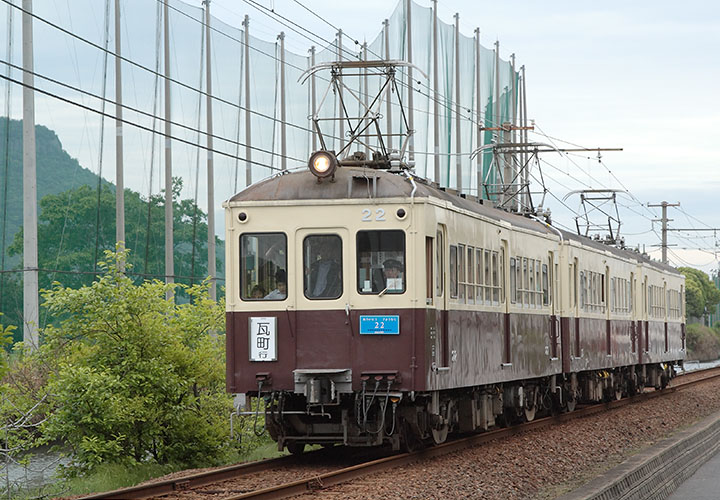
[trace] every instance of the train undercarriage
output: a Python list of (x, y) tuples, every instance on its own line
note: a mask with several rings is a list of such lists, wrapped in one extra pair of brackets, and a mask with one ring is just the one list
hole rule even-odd
[(576, 405), (609, 401), (642, 392), (646, 388), (664, 389), (674, 376), (673, 364), (662, 363), (574, 373), (521, 381), (421, 393), (393, 391), (393, 376), (365, 377), (361, 391), (349, 390), (349, 383), (337, 383), (339, 371), (324, 373), (320, 370), (302, 378), (299, 391), (297, 383), (295, 392), (277, 391), (263, 394), (266, 410), (266, 429), (281, 449), (286, 448), (292, 453), (301, 453), (308, 444), (331, 446), (337, 444), (360, 447), (389, 445), (396, 450), (409, 450), (444, 442), (450, 434), (480, 432), (499, 426), (507, 426), (529, 421), (539, 417), (575, 410)]

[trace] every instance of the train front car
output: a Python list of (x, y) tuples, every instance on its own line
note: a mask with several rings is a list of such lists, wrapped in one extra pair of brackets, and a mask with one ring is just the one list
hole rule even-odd
[[(416, 303), (424, 300), (425, 286), (409, 271), (417, 269), (418, 253), (425, 251), (413, 227), (413, 190), (418, 188), (408, 177), (369, 169), (345, 167), (334, 172), (331, 179), (305, 171), (278, 176), (250, 187), (226, 202), (227, 254), (227, 391), (265, 398), (267, 410), (266, 428), (279, 445), (297, 453), (308, 443), (368, 446), (391, 442), (396, 448), (400, 441), (395, 415), (401, 400), (424, 386), (414, 370), (425, 356), (414, 336), (421, 321)], [(322, 158), (315, 162), (325, 169)]]

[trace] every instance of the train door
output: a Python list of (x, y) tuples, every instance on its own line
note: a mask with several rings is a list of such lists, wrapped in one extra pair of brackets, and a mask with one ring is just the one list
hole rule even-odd
[(295, 325), (297, 367), (305, 369), (326, 368), (327, 360), (333, 360), (335, 367), (350, 368), (353, 360), (351, 338), (353, 321), (348, 321), (349, 307), (349, 296), (354, 279), (355, 260), (352, 256), (353, 243), (349, 238), (348, 232), (345, 228), (298, 229), (295, 239), (293, 279), (287, 283), (294, 291), (293, 296), (297, 297), (297, 307), (289, 307), (287, 313), (291, 323)]
[[(433, 245), (426, 240), (426, 267), (428, 271), (428, 281), (426, 285), (426, 333), (428, 341), (430, 359), (432, 370), (436, 375), (440, 372), (449, 370), (448, 322), (447, 311), (447, 293), (445, 280), (447, 255), (447, 234), (445, 226), (440, 224), (437, 228)], [(437, 390), (439, 381), (435, 379), (431, 383)]]
[(548, 252), (547, 263), (542, 265), (542, 277), (543, 305), (549, 307), (550, 311), (550, 333), (551, 345), (550, 354), (552, 359), (557, 359), (559, 355), (560, 333), (559, 323), (557, 315), (557, 304), (555, 276), (557, 273), (557, 267), (555, 263), (554, 252)]

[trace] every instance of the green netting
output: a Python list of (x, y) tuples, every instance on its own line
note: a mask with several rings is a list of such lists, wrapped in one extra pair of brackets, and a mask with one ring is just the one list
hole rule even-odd
[[(412, 61), (427, 77), (415, 69), (412, 83), (405, 68), (397, 71), (401, 99), (407, 110), (412, 87), (414, 133), (409, 156), (414, 161), (417, 174), (451, 187), (457, 187), (457, 169), (460, 165), (463, 192), (478, 193), (478, 161), (483, 179), (495, 180), (489, 154), (471, 162), (470, 152), (493, 141), (494, 132), (484, 131), (478, 145), (478, 126), (496, 126), (512, 118), (513, 83), (518, 81), (508, 61), (501, 61), (496, 69), (494, 51), (482, 46), (478, 57), (474, 38), (462, 33), (459, 40), (460, 94), (455, 85), (455, 28), (441, 19), (438, 23), (438, 88), (433, 90), (432, 10), (412, 3), (410, 14), (401, 0), (388, 20), (389, 48), (382, 32), (368, 42), (367, 59), (384, 58), (388, 47), (390, 59), (408, 59), (408, 13), (412, 19)], [(250, 18), (250, 61), (244, 61), (244, 29), (212, 19), (213, 96), (216, 200), (227, 199), (245, 184), (246, 150), (244, 74), (250, 68), (252, 181), (259, 181), (282, 167), (280, 116), (280, 42), (265, 31), (261, 16), (256, 15), (257, 22)], [(170, 0), (171, 57), (173, 122), (173, 175), (184, 178), (182, 197), (191, 197), (197, 192), (201, 205), (205, 203), (207, 152), (194, 145), (206, 145), (206, 98), (195, 91), (206, 86), (204, 72), (203, 9), (175, 0)], [(35, 72), (81, 88), (88, 93), (101, 94), (103, 52), (36, 20), (35, 25)], [(297, 80), (310, 65), (309, 54), (295, 44), (285, 50), (287, 168), (303, 167), (311, 151), (313, 142), (309, 80), (303, 85)], [(38, 121), (56, 130), (65, 147), (88, 169), (98, 172), (99, 116), (49, 97), (38, 95)], [(143, 66), (163, 73), (162, 36), (157, 34), (162, 12), (161, 5), (140, 0), (123, 0), (122, 55)], [(159, 193), (164, 186), (163, 169), (164, 139), (159, 135), (128, 125), (124, 127), (127, 186), (143, 193)], [(125, 119), (148, 129), (163, 130), (163, 79), (126, 61), (123, 65)], [(71, 13), (42, 1), (34, 5), (36, 14), (102, 46), (105, 2), (94, 0), (73, 0)], [(346, 78), (344, 95), (350, 111), (355, 116), (364, 109), (350, 94), (372, 99), (379, 89), (379, 78)], [(397, 97), (393, 94), (389, 119), (385, 100), (379, 108), (382, 126), (396, 134), (406, 132)], [(101, 107), (98, 100), (37, 78), (37, 87), (96, 109)], [(103, 177), (114, 179), (113, 121), (106, 117)], [(337, 121), (324, 130), (328, 148), (338, 150), (350, 131), (345, 123), (343, 138)], [(434, 180), (434, 101), (437, 92), (440, 177)], [(329, 91), (318, 116), (327, 118), (339, 115), (338, 95)], [(330, 42), (327, 47), (317, 47), (316, 63), (337, 60), (337, 42)], [(362, 57), (361, 48), (345, 36), (341, 53), (347, 59)], [(330, 76), (326, 71), (316, 76), (316, 97), (320, 104)], [(114, 100), (114, 59), (109, 56), (107, 97)], [(20, 29), (16, 30), (14, 62), (20, 62)], [(13, 117), (19, 117), (20, 92), (14, 92)], [(0, 9), (0, 26), (7, 21), (6, 9)], [(392, 148), (400, 148), (399, 138), (392, 138)], [(111, 13), (110, 50), (114, 48)], [(157, 119), (137, 113), (133, 109), (156, 115)], [(156, 57), (156, 40), (160, 40), (159, 61)], [(113, 114), (112, 104), (106, 105), (105, 113)], [(459, 107), (461, 119), (459, 128), (455, 118)], [(20, 80), (20, 71), (13, 70), (11, 76)], [(499, 81), (499, 96), (495, 91), (496, 73)], [(476, 60), (480, 65), (479, 82), (476, 75)]]

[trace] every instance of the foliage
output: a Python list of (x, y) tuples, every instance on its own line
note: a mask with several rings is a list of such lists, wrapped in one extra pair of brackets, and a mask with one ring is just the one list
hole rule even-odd
[[(3, 377), (8, 367), (8, 355), (6, 348), (12, 344), (13, 340), (13, 331), (17, 328), (13, 325), (9, 325), (5, 327), (0, 323), (0, 381)], [(0, 316), (2, 316), (1, 311)]]
[(686, 276), (686, 310), (687, 316), (694, 317), (701, 317), (708, 311), (712, 310), (720, 301), (720, 291), (704, 272), (699, 270), (687, 267), (682, 267), (677, 269)]
[(686, 338), (688, 353), (688, 359), (703, 361), (710, 361), (720, 358), (720, 336), (717, 331), (704, 326), (700, 324), (688, 324), (686, 330)]
[[(2, 439), (0, 446), (0, 476), (5, 476), (0, 483), (0, 496), (10, 497), (14, 491), (24, 488), (24, 484), (19, 480), (11, 481), (8, 465), (25, 465), (31, 457), (30, 452), (46, 441), (39, 430), (50, 410), (50, 399), (45, 389), (47, 372), (35, 356), (16, 353), (0, 382), (0, 435)], [(17, 347), (22, 350), (22, 343)]]
[[(136, 286), (129, 277), (119, 271), (119, 263), (128, 261), (128, 251), (115, 254), (106, 251), (106, 260), (101, 263), (102, 276), (91, 285), (77, 289), (63, 288), (57, 284), (44, 294), (45, 304), (53, 314), (65, 316), (59, 324), (45, 328), (45, 343), (41, 348), (44, 358), (54, 360), (56, 367), (48, 386), (57, 407), (43, 427), (50, 439), (64, 439), (72, 450), (76, 470), (91, 470), (103, 463), (133, 464), (146, 463), (196, 465), (217, 462), (227, 450), (228, 426), (227, 421), (232, 405), (224, 386), (224, 337), (221, 333), (225, 307), (208, 299), (208, 283), (190, 287), (153, 281)], [(167, 293), (182, 287), (191, 299), (191, 303), (177, 304), (165, 298)]]

